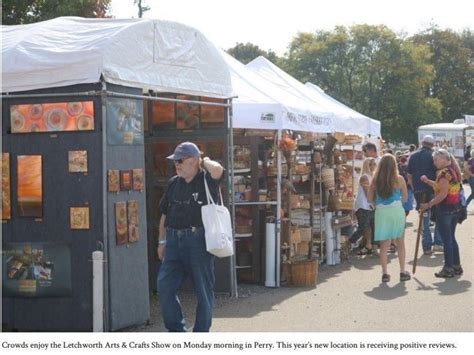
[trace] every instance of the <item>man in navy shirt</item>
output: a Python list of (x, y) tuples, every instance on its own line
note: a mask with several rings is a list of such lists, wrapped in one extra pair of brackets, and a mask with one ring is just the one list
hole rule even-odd
[[(421, 203), (431, 200), (433, 193), (432, 187), (427, 184), (423, 183), (420, 179), (423, 174), (431, 180), (436, 180), (436, 168), (433, 162), (433, 148), (435, 141), (432, 135), (425, 135), (422, 140), (420, 149), (411, 155), (408, 164), (407, 173), (408, 171), (408, 183), (413, 189), (416, 202), (416, 208), (418, 211)], [(433, 245), (440, 249), (443, 244), (441, 239), (438, 233), (435, 233), (434, 242), (430, 229), (430, 209), (423, 212), (423, 230), (422, 245), (425, 256), (431, 254)]]
[(196, 320), (193, 328), (193, 332), (208, 332), (211, 326), (214, 296), (213, 292), (214, 282), (214, 257), (206, 251), (206, 245), (201, 213), (201, 206), (208, 204), (203, 179), (207, 181), (211, 195), (217, 201), (220, 181), (223, 175), (224, 169), (219, 163), (208, 158), (200, 158), (201, 153), (196, 145), (190, 142), (183, 142), (177, 146), (173, 154), (167, 157), (174, 162), (177, 174), (169, 181), (167, 189), (160, 202), (160, 210), (162, 214), (159, 227), (158, 257), (162, 262), (158, 277), (158, 290), (162, 314), (166, 328), (172, 332), (182, 332), (186, 331), (184, 318), (177, 294), (185, 278), (189, 276), (192, 280), (197, 299)]

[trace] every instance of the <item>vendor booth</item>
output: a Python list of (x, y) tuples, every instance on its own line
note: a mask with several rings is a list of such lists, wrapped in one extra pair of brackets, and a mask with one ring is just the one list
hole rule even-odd
[[(232, 88), (228, 69), (216, 47), (195, 29), (172, 22), (149, 20), (101, 20), (66, 17), (28, 25), (2, 27), (3, 90), (2, 99), (2, 324), (5, 329), (55, 331), (111, 331), (146, 322), (149, 318), (149, 291), (154, 290), (159, 263), (156, 256), (156, 245), (160, 213), (158, 203), (167, 181), (175, 172), (165, 158), (181, 140), (194, 140), (204, 153), (228, 166), (228, 119)], [(233, 285), (231, 259), (216, 259), (216, 291), (230, 293)]]
[(353, 225), (352, 206), (357, 187), (353, 182), (357, 179), (363, 157), (361, 149), (362, 143), (372, 135), (372, 139), (380, 136), (380, 123), (341, 104), (326, 95), (316, 93), (261, 56), (246, 66), (225, 55), (231, 71), (232, 83), (237, 96), (233, 101), (233, 184), (236, 255), (236, 279), (240, 282), (256, 282), (271, 287), (283, 285), (300, 286), (315, 286), (318, 264), (324, 262), (330, 265), (338, 264), (343, 256), (343, 229)]

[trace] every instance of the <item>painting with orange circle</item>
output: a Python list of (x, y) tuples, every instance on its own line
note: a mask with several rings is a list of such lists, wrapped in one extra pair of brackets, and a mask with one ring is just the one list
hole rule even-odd
[(10, 113), (11, 133), (17, 133), (55, 132), (60, 131), (87, 131), (94, 130), (94, 112), (93, 101), (79, 101), (77, 102), (46, 103), (13, 105), (10, 108)]

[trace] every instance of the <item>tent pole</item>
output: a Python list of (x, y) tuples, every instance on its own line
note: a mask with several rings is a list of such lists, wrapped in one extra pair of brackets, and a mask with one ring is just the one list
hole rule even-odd
[(281, 270), (280, 265), (281, 255), (281, 217), (281, 180), (282, 176), (281, 157), (281, 152), (278, 148), (279, 143), (281, 139), (282, 133), (280, 128), (277, 133), (277, 146), (275, 147), (277, 151), (277, 209), (276, 214), (277, 218), (276, 221), (276, 246), (275, 250), (276, 254), (276, 278), (275, 283), (276, 287), (280, 287), (280, 274)]
[(234, 152), (233, 121), (233, 117), (232, 106), (227, 106), (226, 110), (228, 117), (229, 131), (228, 129), (229, 135), (228, 143), (229, 145), (228, 155), (230, 178), (229, 188), (230, 194), (229, 204), (231, 207), (231, 211), (233, 235), (233, 242), (234, 252), (230, 259), (231, 268), (230, 272), (231, 278), (231, 296), (238, 298), (238, 286), (237, 282), (236, 259), (236, 252), (235, 229), (235, 219), (234, 186), (234, 157), (233, 150)]

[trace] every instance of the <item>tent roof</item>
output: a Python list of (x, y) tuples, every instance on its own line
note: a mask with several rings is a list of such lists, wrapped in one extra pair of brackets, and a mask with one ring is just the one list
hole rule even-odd
[(315, 92), (318, 96), (316, 99), (324, 105), (330, 108), (336, 112), (338, 116), (342, 117), (346, 117), (350, 118), (359, 119), (369, 123), (369, 133), (378, 137), (382, 136), (381, 135), (381, 125), (380, 121), (373, 119), (358, 112), (349, 107), (335, 99), (327, 94), (318, 86), (309, 82), (305, 83), (305, 87), (306, 86)]
[(380, 136), (380, 124), (377, 125), (377, 121), (371, 119), (349, 108), (345, 109), (335, 103), (333, 98), (328, 99), (326, 94), (322, 95), (318, 92), (306, 86), (291, 76), (262, 56), (261, 55), (246, 65), (249, 68), (283, 90), (312, 102), (321, 111), (328, 112), (332, 112), (334, 117), (333, 122), (334, 130), (347, 133), (353, 133), (363, 135), (370, 134)]
[(225, 98), (233, 96), (229, 72), (217, 48), (198, 31), (190, 27), (173, 22), (145, 19), (89, 19), (73, 17), (62, 17), (51, 20), (27, 25), (2, 26), (3, 92), (13, 92), (88, 83), (99, 82), (102, 75), (106, 82), (162, 92), (172, 92), (195, 95)]
[(223, 57), (229, 67), (233, 88), (237, 96), (233, 101), (233, 128), (279, 129), (286, 129), (315, 132), (332, 132), (332, 115), (327, 112), (318, 111), (314, 104), (309, 102), (303, 98), (295, 96), (290, 92), (282, 90), (249, 69), (243, 64), (225, 52), (221, 51)]

